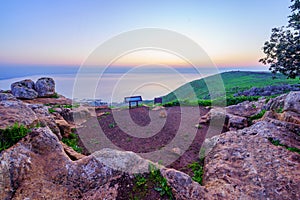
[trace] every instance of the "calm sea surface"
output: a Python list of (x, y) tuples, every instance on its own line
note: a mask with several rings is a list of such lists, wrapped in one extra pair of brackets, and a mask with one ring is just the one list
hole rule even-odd
[[(92, 99), (96, 98), (108, 102), (122, 102), (125, 96), (140, 95), (146, 100), (165, 95), (182, 85), (188, 82), (204, 77), (204, 75), (183, 73), (185, 74), (177, 74), (179, 73), (169, 74), (148, 73), (140, 74), (131, 73), (124, 74), (108, 73), (101, 76), (93, 74), (87, 74), (80, 78), (76, 78), (76, 74), (62, 74), (48, 75), (56, 81), (56, 91), (61, 94), (69, 98)], [(39, 75), (35, 75), (33, 76), (29, 76), (0, 80), (0, 89), (10, 89), (11, 83), (26, 79), (31, 79), (34, 81), (43, 76)]]

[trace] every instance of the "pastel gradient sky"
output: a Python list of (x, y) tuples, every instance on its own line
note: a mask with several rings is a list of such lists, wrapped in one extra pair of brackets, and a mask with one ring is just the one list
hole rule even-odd
[[(98, 45), (118, 34), (135, 29), (149, 27), (169, 29), (187, 36), (199, 44), (207, 53), (215, 64), (220, 67), (249, 67), (262, 66), (257, 62), (263, 55), (261, 51), (263, 44), (269, 37), (272, 28), (285, 25), (290, 12), (289, 8), (290, 0), (168, 0), (105, 0), (0, 0), (0, 66), (17, 65), (66, 65), (77, 66), (81, 64)], [(141, 59), (141, 55), (137, 56), (131, 55), (128, 60), (124, 60), (119, 65), (129, 65)], [(165, 56), (171, 64), (178, 62), (171, 56)], [(158, 61), (162, 58), (157, 54)]]

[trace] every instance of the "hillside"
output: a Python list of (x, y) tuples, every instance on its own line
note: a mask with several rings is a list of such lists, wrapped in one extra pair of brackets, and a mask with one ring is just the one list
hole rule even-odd
[[(229, 96), (241, 91), (243, 91), (255, 87), (259, 88), (264, 87), (270, 85), (293, 84), (299, 83), (299, 79), (288, 79), (284, 76), (279, 73), (275, 79), (272, 78), (272, 74), (268, 72), (260, 72), (238, 71), (232, 71), (230, 72), (225, 72), (220, 74), (222, 78), (226, 92), (226, 95)], [(190, 86), (193, 88), (198, 99), (209, 99), (209, 94), (208, 89), (206, 83), (213, 83), (217, 76), (218, 75), (214, 75), (201, 79), (195, 80), (184, 85), (178, 88), (173, 92), (163, 97), (164, 102), (172, 101), (177, 99), (174, 93), (179, 94), (187, 99), (194, 100), (190, 98), (193, 96), (192, 92), (188, 89)]]

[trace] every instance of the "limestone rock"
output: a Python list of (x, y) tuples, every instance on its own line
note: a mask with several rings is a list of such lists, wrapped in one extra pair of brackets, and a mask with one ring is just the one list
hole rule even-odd
[(205, 167), (204, 184), (207, 189), (213, 194), (216, 199), (300, 199), (300, 194), (297, 188), (300, 188), (300, 157), (297, 153), (289, 151), (284, 147), (272, 145), (268, 138), (272, 138), (279, 141), (283, 144), (293, 147), (300, 148), (300, 136), (289, 130), (284, 125), (280, 126), (274, 122), (260, 121), (248, 128), (241, 130), (228, 132), (221, 134), (218, 143), (205, 159)]
[(71, 133), (72, 132), (72, 128), (73, 126), (65, 121), (64, 119), (58, 119), (60, 120), (55, 120), (55, 123), (58, 127), (62, 136), (64, 137), (68, 137)]
[(34, 126), (38, 123), (38, 119), (34, 112), (25, 104), (22, 101), (16, 100), (9, 95), (8, 95), (4, 98), (11, 99), (9, 100), (4, 100), (0, 101), (0, 119), (1, 123), (0, 124), (0, 129), (4, 129), (8, 127), (8, 126), (12, 126), (16, 123), (22, 124), (28, 127)]
[(63, 148), (66, 153), (70, 158), (70, 159), (74, 160), (78, 160), (83, 158), (86, 156), (84, 155), (79, 153), (73, 150), (73, 149), (62, 142), (61, 143), (61, 144)]
[(173, 169), (169, 169), (163, 168), (161, 170), (161, 174), (167, 179), (168, 183), (172, 189), (175, 197), (175, 199), (186, 199), (193, 200), (208, 199), (212, 199), (211, 196), (204, 187), (200, 186), (197, 182), (192, 181), (191, 177), (190, 177), (184, 173), (178, 171)]
[(290, 111), (295, 112), (300, 114), (300, 92), (292, 92), (288, 94), (285, 99), (284, 104), (283, 110), (286, 111)]
[(35, 90), (37, 91), (38, 95), (38, 97), (50, 97), (54, 95), (55, 93), (55, 83), (53, 79), (48, 77), (44, 77), (39, 79), (38, 79), (35, 85)]
[(288, 94), (284, 94), (282, 95), (281, 95), (275, 98), (270, 99), (263, 107), (263, 109), (268, 110), (275, 110), (279, 108), (283, 108), (285, 99), (287, 95)]
[(15, 96), (11, 95), (13, 94), (7, 93), (1, 93), (0, 91), (0, 101), (4, 101), (11, 100), (15, 101), (16, 100)]
[(31, 104), (40, 104), (57, 105), (70, 105), (72, 104), (72, 100), (69, 99), (61, 95), (59, 95), (59, 98), (40, 98), (29, 100), (22, 100), (25, 102)]
[(52, 116), (50, 114), (47, 108), (47, 107), (44, 106), (40, 104), (28, 104), (28, 108), (29, 106), (35, 113), (38, 119), (41, 126), (47, 126), (51, 129), (53, 133), (57, 135), (57, 137), (61, 140), (62, 138), (60, 130)]
[(0, 198), (3, 199), (32, 199), (79, 199), (83, 198), (90, 199), (87, 195), (92, 195), (91, 192), (96, 193), (103, 193), (102, 187), (111, 180), (118, 177), (121, 173), (116, 171), (102, 163), (98, 161), (96, 156), (85, 157), (75, 162), (71, 161), (65, 153), (57, 137), (51, 132), (49, 128), (38, 128), (31, 133), (13, 147), (5, 151), (0, 154), (0, 181)]
[(81, 106), (80, 107), (72, 109), (66, 108), (62, 109), (62, 112), (59, 114), (69, 123), (71, 123), (80, 124), (84, 122), (89, 118), (91, 117), (91, 113), (88, 108)]
[(260, 99), (260, 100), (256, 102), (252, 102), (246, 101), (239, 103), (239, 104), (226, 107), (226, 112), (233, 115), (244, 117), (249, 117), (256, 114), (261, 111), (262, 108), (265, 103), (265, 99)]
[(227, 128), (230, 129), (240, 129), (244, 128), (248, 126), (248, 123), (247, 118), (239, 116), (228, 114), (227, 113), (228, 121)]
[(29, 79), (28, 79), (21, 81), (11, 84), (11, 91), (13, 95), (17, 98), (22, 99), (34, 99), (38, 97), (38, 93), (34, 90), (35, 85), (33, 81)]

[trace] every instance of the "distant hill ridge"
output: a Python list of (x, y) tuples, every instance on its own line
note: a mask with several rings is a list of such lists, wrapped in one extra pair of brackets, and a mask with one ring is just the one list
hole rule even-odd
[[(251, 89), (253, 87), (261, 88), (266, 86), (273, 85), (298, 84), (300, 82), (299, 79), (287, 79), (283, 74), (277, 74), (275, 79), (273, 79), (273, 74), (269, 72), (263, 72), (241, 71), (231, 71), (229, 72), (224, 72), (219, 74), (222, 78), (226, 92), (226, 96), (232, 96), (236, 93)], [(163, 97), (164, 102), (173, 101), (177, 99), (174, 93), (179, 94), (187, 99), (192, 100), (197, 100), (195, 99), (190, 99), (194, 96), (192, 91), (187, 88), (192, 87), (198, 99), (210, 99), (209, 92), (207, 86), (205, 82), (211, 82), (216, 79), (217, 75), (213, 75), (208, 77), (207, 77), (190, 82), (183, 85), (172, 92)]]

